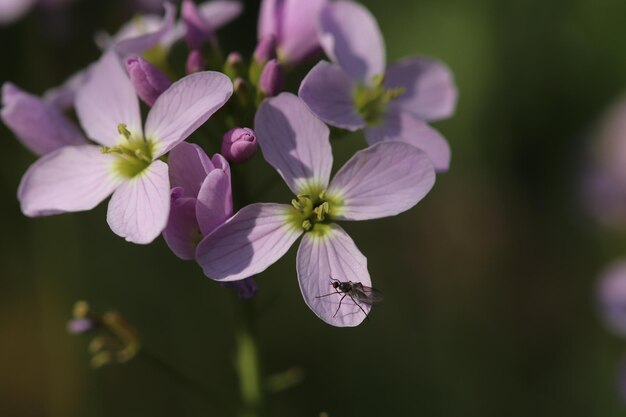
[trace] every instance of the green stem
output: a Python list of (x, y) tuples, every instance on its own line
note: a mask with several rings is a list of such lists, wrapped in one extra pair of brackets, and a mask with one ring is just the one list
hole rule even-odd
[(240, 415), (242, 417), (261, 417), (264, 403), (264, 389), (262, 383), (259, 349), (254, 325), (255, 313), (253, 301), (235, 300), (240, 307), (240, 326), (236, 335), (236, 369), (238, 374), (240, 387), (240, 392), (243, 405), (243, 409)]

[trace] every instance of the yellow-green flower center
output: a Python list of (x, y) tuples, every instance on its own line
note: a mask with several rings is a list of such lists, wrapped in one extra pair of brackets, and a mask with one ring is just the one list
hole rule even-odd
[(107, 154), (113, 154), (117, 156), (114, 167), (115, 172), (124, 178), (133, 178), (142, 173), (145, 169), (149, 167), (153, 160), (154, 148), (153, 142), (142, 137), (133, 136), (124, 123), (118, 124), (118, 132), (125, 139), (119, 144), (112, 147), (102, 147), (101, 152)]
[(362, 84), (357, 86), (353, 94), (354, 103), (359, 114), (366, 121), (367, 125), (371, 127), (376, 126), (382, 123), (383, 117), (388, 105), (391, 101), (405, 93), (405, 88), (401, 87), (390, 89), (386, 89), (384, 85), (384, 74), (373, 77), (371, 84)]
[(328, 195), (325, 189), (318, 186), (308, 187), (308, 188), (294, 198), (291, 203), (293, 208), (290, 213), (290, 219), (295, 228), (300, 228), (307, 232), (318, 234), (323, 234), (329, 229), (329, 225), (335, 217), (339, 215), (343, 207), (343, 203), (339, 197)]

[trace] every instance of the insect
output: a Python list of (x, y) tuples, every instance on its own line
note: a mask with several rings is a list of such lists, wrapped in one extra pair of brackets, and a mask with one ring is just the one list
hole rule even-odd
[(335, 292), (315, 297), (316, 299), (327, 297), (336, 294), (342, 295), (338, 307), (333, 317), (335, 317), (338, 313), (345, 297), (349, 297), (357, 307), (362, 311), (368, 319), (368, 315), (361, 305), (360, 303), (371, 305), (384, 301), (382, 292), (373, 288), (366, 286), (359, 282), (347, 281), (341, 281), (330, 276), (331, 284)]

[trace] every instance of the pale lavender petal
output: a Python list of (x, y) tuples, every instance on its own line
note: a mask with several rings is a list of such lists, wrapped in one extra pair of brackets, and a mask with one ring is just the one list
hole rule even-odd
[(278, 39), (279, 32), (280, 18), (282, 14), (282, 7), (285, 0), (262, 0), (260, 7), (259, 18), (257, 28), (257, 39), (260, 40), (273, 36)]
[(213, 165), (216, 169), (220, 169), (223, 170), (231, 179), (231, 171), (230, 166), (226, 158), (223, 156), (219, 154), (214, 154), (214, 155), (211, 159), (211, 161)]
[(297, 195), (312, 186), (327, 187), (332, 165), (332, 153), (329, 138), (329, 130), (327, 126), (313, 115), (304, 103), (295, 95), (288, 93), (283, 93), (278, 96), (264, 101), (257, 112), (255, 119), (255, 132), (264, 157), (279, 173), (293, 192)]
[(86, 144), (87, 142), (77, 127), (56, 108), (38, 97), (34, 96), (23, 91), (12, 84), (7, 82), (2, 85), (2, 107), (0, 114), (2, 120), (25, 146), (37, 155), (47, 154), (64, 146)]
[(186, 31), (185, 35), (187, 43), (190, 49), (197, 50), (201, 48), (203, 43), (209, 40), (213, 37), (213, 29), (200, 14), (199, 10), (194, 1), (192, 0), (183, 0), (181, 8), (181, 16), (184, 23)]
[(611, 264), (601, 275), (597, 291), (600, 311), (607, 327), (615, 333), (621, 336), (626, 336), (626, 260), (622, 259)]
[(157, 146), (155, 159), (166, 153), (176, 145), (184, 140), (207, 120), (213, 114), (226, 103), (232, 94), (233, 88), (231, 80), (223, 74), (217, 72), (207, 71), (189, 75), (176, 82), (158, 98), (148, 115), (145, 127), (146, 137), (155, 141)]
[(317, 30), (318, 20), (322, 9), (328, 2), (328, 0), (309, 0), (305, 1), (297, 0), (285, 0), (280, 11), (280, 19), (278, 33), (276, 33), (278, 42), (278, 54), (281, 59), (288, 64), (294, 65), (304, 63), (321, 51)]
[(371, 306), (339, 293), (333, 288), (331, 278), (344, 282), (349, 281), (361, 284), (368, 287), (372, 286), (365, 256), (360, 252), (351, 238), (341, 227), (335, 224), (331, 224), (327, 233), (321, 236), (311, 233), (306, 233), (301, 241), (297, 255), (297, 271), (300, 288), (306, 304), (319, 318), (331, 325), (339, 327), (353, 327), (358, 325), (366, 318)]
[(198, 5), (199, 12), (206, 22), (214, 31), (226, 25), (239, 16), (243, 10), (242, 2), (230, 0), (212, 0)]
[(382, 125), (375, 127), (365, 129), (365, 136), (369, 144), (373, 144), (384, 141), (393, 140), (398, 140), (412, 145), (424, 151), (428, 156), (437, 172), (444, 172), (449, 169), (451, 154), (450, 147), (446, 139), (435, 129), (431, 127), (426, 123), (407, 113), (388, 113), (385, 117)]
[(172, 188), (180, 186), (183, 190), (183, 196), (196, 198), (205, 179), (208, 173), (215, 168), (213, 164), (202, 148), (199, 145), (182, 142), (172, 149), (168, 157), (169, 173)]
[(308, 74), (301, 83), (299, 95), (313, 113), (319, 118), (330, 125), (353, 131), (364, 128), (366, 124), (362, 117), (357, 113), (353, 97), (353, 93), (355, 86), (354, 80), (337, 65), (324, 61), (320, 61)]
[(8, 24), (13, 22), (17, 20), (23, 16), (33, 5), (37, 0), (0, 0), (0, 25)]
[(170, 205), (170, 184), (168, 176), (168, 165), (157, 159), (139, 175), (123, 182), (113, 195), (109, 203), (107, 215), (107, 221), (113, 232), (131, 242), (139, 244), (146, 244), (150, 243), (159, 236), (166, 226), (168, 221)]
[(194, 260), (196, 247), (201, 239), (201, 234), (196, 217), (196, 199), (177, 196), (177, 189), (173, 189), (168, 223), (166, 227), (163, 231), (163, 236), (167, 244), (175, 255), (184, 260)]
[(385, 46), (380, 29), (373, 15), (363, 6), (354, 2), (341, 0), (331, 3), (322, 10), (320, 21), (320, 41), (327, 55), (353, 77), (364, 83), (368, 82), (376, 75), (383, 74), (385, 70)]
[(19, 186), (18, 195), (22, 211), (26, 216), (33, 217), (68, 212), (84, 211), (92, 209), (109, 196), (119, 185), (121, 181), (114, 173), (115, 156), (102, 154), (98, 146), (88, 145), (80, 146), (67, 146), (44, 156), (37, 161), (27, 170)]
[(196, 253), (196, 259), (202, 268), (206, 276), (218, 281), (235, 281), (246, 278), (262, 272), (282, 257), (302, 233), (302, 229), (293, 227), (289, 220), (289, 213), (293, 210), (292, 206), (276, 204), (253, 204), (243, 208), (223, 225), (204, 238), (198, 247)]
[(74, 107), (75, 99), (77, 93), (80, 88), (88, 79), (92, 65), (89, 66), (73, 74), (64, 82), (60, 86), (49, 89), (43, 95), (43, 99), (59, 109), (65, 111)]
[(430, 121), (441, 120), (449, 117), (454, 113), (457, 99), (457, 91), (452, 74), (448, 67), (436, 60), (420, 57), (418, 58), (407, 58), (389, 66), (386, 73), (385, 84), (386, 88), (404, 88), (406, 92), (390, 103), (392, 107), (408, 112), (420, 119)]
[(120, 55), (136, 54), (140, 54), (155, 46), (166, 36), (173, 30), (174, 26), (176, 9), (170, 2), (164, 2), (165, 15), (158, 29), (149, 31), (145, 33), (132, 36), (126, 37), (117, 41), (115, 45), (115, 49)]
[(365, 220), (386, 217), (396, 215), (409, 209), (415, 205), (427, 194), (433, 186), (435, 181), (435, 172), (431, 162), (426, 154), (412, 145), (396, 141), (390, 141), (377, 144), (356, 153), (336, 174), (327, 191), (327, 195), (336, 197), (344, 202), (344, 209), (337, 217), (343, 220)]
[(105, 53), (102, 57), (91, 69), (89, 78), (77, 93), (75, 107), (80, 122), (88, 137), (93, 140), (105, 146), (114, 146), (124, 138), (118, 133), (118, 125), (123, 123), (132, 134), (140, 137), (142, 133), (139, 102), (133, 86), (120, 62), (119, 58), (115, 52), (111, 51)]
[(215, 169), (208, 174), (198, 194), (196, 209), (196, 216), (202, 235), (205, 236), (213, 232), (216, 228), (224, 223), (233, 213), (233, 207), (230, 175), (221, 169)]

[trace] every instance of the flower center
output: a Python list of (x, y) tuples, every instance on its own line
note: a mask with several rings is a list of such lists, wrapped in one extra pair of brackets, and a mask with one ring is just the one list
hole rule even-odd
[(341, 201), (337, 198), (328, 196), (325, 190), (320, 187), (310, 187), (310, 189), (306, 190), (291, 201), (293, 208), (291, 215), (291, 220), (296, 228), (301, 228), (307, 232), (323, 233), (342, 207)]
[(361, 84), (356, 87), (353, 97), (355, 105), (359, 114), (366, 122), (371, 127), (382, 124), (383, 117), (388, 105), (391, 101), (404, 94), (405, 90), (403, 87), (399, 87), (391, 89), (386, 89), (384, 85), (384, 73), (373, 77), (372, 83), (367, 85)]
[(142, 137), (133, 136), (125, 124), (121, 123), (118, 126), (118, 131), (124, 139), (120, 144), (112, 147), (102, 147), (101, 152), (105, 154), (115, 154), (117, 157), (115, 169), (118, 174), (125, 178), (132, 178), (142, 173), (145, 169), (149, 167), (153, 160), (153, 153), (154, 147), (153, 142)]

